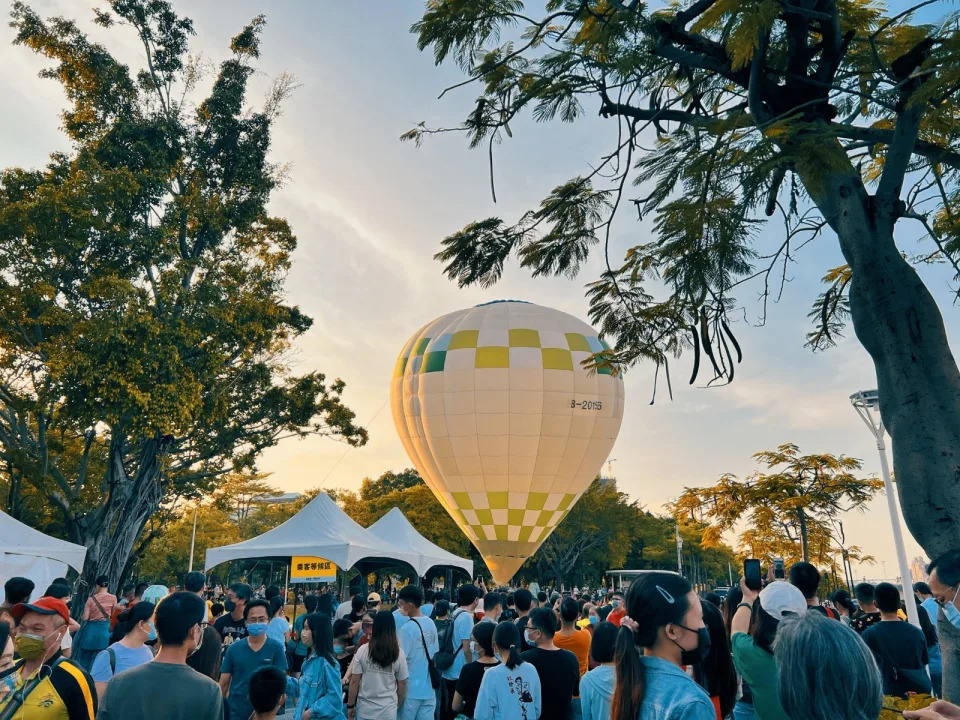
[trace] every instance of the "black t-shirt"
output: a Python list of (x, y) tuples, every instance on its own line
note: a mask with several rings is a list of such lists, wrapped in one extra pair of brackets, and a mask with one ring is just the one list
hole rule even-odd
[(568, 720), (571, 716), (572, 697), (579, 696), (579, 663), (576, 656), (571, 652), (563, 649), (549, 650), (535, 648), (522, 653), (523, 660), (532, 664), (537, 670), (541, 684), (542, 707), (540, 717), (545, 720)]
[(481, 682), (486, 671), (499, 665), (501, 662), (486, 664), (474, 661), (464, 665), (456, 685), (456, 691), (463, 697), (464, 705), (460, 712), (467, 717), (473, 717)]
[(229, 613), (225, 613), (215, 621), (214, 627), (220, 635), (223, 641), (224, 646), (228, 645), (237, 640), (247, 637), (247, 633), (245, 619), (234, 620)]
[(873, 625), (863, 632), (862, 638), (873, 652), (880, 670), (884, 685), (884, 694), (903, 697), (913, 688), (901, 678), (894, 678), (896, 668), (907, 670), (922, 670), (929, 662), (925, 638), (922, 632), (910, 623), (901, 621), (883, 621)]
[(873, 625), (881, 622), (881, 616), (878, 610), (877, 612), (865, 613), (861, 612), (852, 620), (851, 627), (857, 632), (862, 635), (865, 630)]

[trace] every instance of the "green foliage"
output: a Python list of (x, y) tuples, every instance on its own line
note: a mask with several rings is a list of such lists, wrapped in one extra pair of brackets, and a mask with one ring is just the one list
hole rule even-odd
[[(731, 328), (739, 290), (759, 283), (765, 322), (767, 298), (778, 299), (790, 260), (829, 224), (845, 242), (854, 242), (839, 213), (831, 210), (840, 177), (864, 196), (874, 189), (881, 197), (864, 205), (872, 218), (886, 214), (921, 222), (932, 246), (918, 261), (950, 262), (960, 275), (960, 140), (956, 89), (960, 86), (960, 34), (952, 14), (936, 25), (916, 25), (910, 12), (892, 15), (876, 0), (843, 0), (806, 12), (774, 0), (680, 0), (663, 9), (641, 2), (557, 0), (533, 18), (517, 3), (492, 0), (432, 0), (414, 27), (420, 49), (432, 48), (438, 65), (451, 56), (469, 77), (459, 86), (475, 82), (483, 91), (460, 127), (433, 129), (422, 123), (402, 137), (419, 142), (436, 131), (461, 130), (475, 147), (485, 139), (492, 148), (510, 135), (510, 121), (528, 111), (536, 122), (576, 121), (583, 107), (599, 106), (601, 116), (611, 119), (611, 149), (590, 166), (512, 224), (496, 217), (472, 223), (446, 238), (438, 255), (448, 276), (462, 286), (495, 284), (512, 255), (533, 275), (576, 276), (591, 253), (602, 247), (607, 270), (587, 286), (592, 318), (615, 347), (606, 361), (626, 367), (646, 359), (662, 366), (685, 351), (694, 352), (692, 383), (709, 360), (708, 383), (732, 380), (739, 353)], [(816, 350), (831, 345), (849, 317), (848, 283), (827, 279), (828, 289), (816, 302), (811, 317), (817, 328), (808, 340)], [(654, 221), (656, 239), (617, 251), (609, 243), (610, 225), (626, 201)], [(785, 238), (769, 232), (770, 217), (782, 222)], [(900, 188), (906, 178), (916, 182), (900, 203)]]
[(15, 41), (54, 61), (41, 75), (59, 81), (69, 102), (62, 119), (72, 150), (53, 154), (43, 170), (8, 168), (0, 173), (0, 479), (16, 496), (36, 491), (55, 505), (59, 533), (89, 546), (88, 564), (117, 577), (148, 518), (162, 506), (211, 489), (225, 473), (251, 467), (260, 452), (286, 436), (335, 435), (359, 446), (367, 437), (341, 399), (345, 384), (317, 372), (295, 377), (285, 363), (293, 341), (311, 327), (311, 320), (286, 301), (284, 285), (296, 239), (286, 220), (269, 215), (267, 203), (278, 182), (277, 169), (267, 160), (272, 122), (290, 82), (282, 78), (263, 111), (250, 110), (247, 90), (264, 20), (258, 16), (232, 40), (230, 57), (220, 65), (207, 98), (192, 97), (202, 70), (187, 54), (193, 24), (177, 16), (167, 0), (112, 0), (109, 11), (96, 14), (101, 26), (131, 29), (142, 44), (147, 66), (134, 75), (104, 47), (90, 41), (74, 22), (60, 17), (45, 21), (21, 1), (12, 6)]

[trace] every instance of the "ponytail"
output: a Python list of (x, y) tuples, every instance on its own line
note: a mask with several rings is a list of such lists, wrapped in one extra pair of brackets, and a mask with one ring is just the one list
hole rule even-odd
[(507, 668), (512, 670), (524, 662), (520, 652), (516, 645), (511, 645), (509, 649), (509, 655), (505, 664)]
[(498, 624), (493, 635), (493, 642), (497, 648), (502, 650), (509, 648), (508, 658), (505, 662), (507, 668), (511, 670), (524, 662), (519, 649), (520, 643), (520, 632), (515, 623), (511, 622), (503, 622)]
[(633, 720), (639, 716), (645, 690), (645, 677), (633, 631), (622, 625), (617, 635), (614, 658), (616, 671), (616, 680), (615, 691), (612, 698), (610, 720)]

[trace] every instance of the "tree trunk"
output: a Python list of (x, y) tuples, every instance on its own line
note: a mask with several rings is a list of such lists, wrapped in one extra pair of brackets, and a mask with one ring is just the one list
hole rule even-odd
[(809, 562), (809, 556), (808, 533), (804, 509), (800, 508), (798, 510), (798, 525), (800, 534), (802, 551), (803, 562)]
[[(897, 491), (907, 527), (931, 558), (960, 545), (960, 373), (952, 355), (939, 307), (913, 268), (904, 258), (894, 242), (893, 228), (899, 214), (900, 198), (885, 199), (867, 195), (856, 173), (829, 175), (822, 182), (806, 185), (839, 239), (841, 249), (853, 272), (850, 287), (851, 315), (856, 335), (875, 363), (882, 421), (891, 437)], [(947, 698), (960, 699), (960, 634), (946, 622), (942, 623), (944, 692)]]

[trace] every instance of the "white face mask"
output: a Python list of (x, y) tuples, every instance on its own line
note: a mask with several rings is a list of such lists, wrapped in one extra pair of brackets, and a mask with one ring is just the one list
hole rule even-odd
[(471, 641), (470, 645), (471, 653), (475, 656), (479, 656), (480, 647), (476, 641)]
[(948, 621), (956, 628), (960, 629), (960, 610), (956, 606), (956, 601), (959, 594), (960, 596), (960, 588), (959, 586), (953, 600), (943, 604), (941, 606)]

